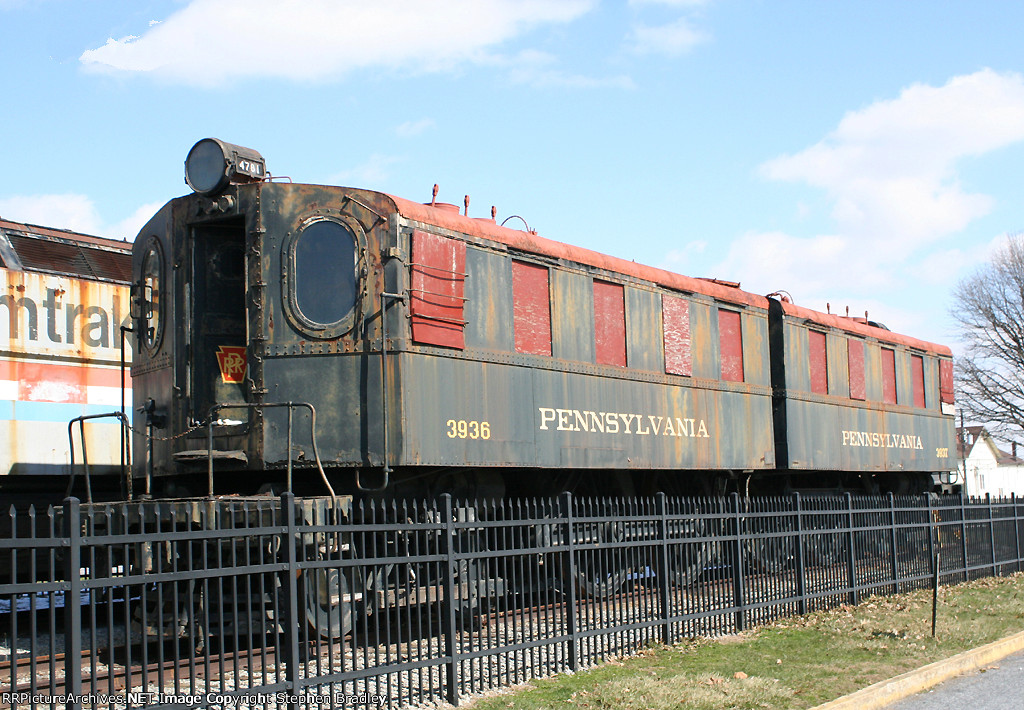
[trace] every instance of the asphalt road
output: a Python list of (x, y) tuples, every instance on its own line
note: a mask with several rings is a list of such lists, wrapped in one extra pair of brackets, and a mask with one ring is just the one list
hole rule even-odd
[(1002, 659), (983, 670), (954, 678), (919, 694), (890, 705), (888, 710), (953, 710), (957, 709), (976, 710), (1004, 710), (1024, 707), (1024, 651)]

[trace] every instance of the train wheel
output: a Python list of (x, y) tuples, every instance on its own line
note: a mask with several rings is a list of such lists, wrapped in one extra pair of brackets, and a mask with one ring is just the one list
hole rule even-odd
[(623, 548), (601, 548), (602, 544), (620, 542), (624, 539), (624, 531), (620, 524), (609, 522), (587, 526), (582, 532), (584, 544), (594, 545), (594, 549), (584, 549), (580, 551), (576, 563), (576, 581), (581, 592), (588, 597), (598, 599), (609, 598), (621, 590), (629, 576), (629, 570), (619, 564)]
[(301, 597), (304, 605), (307, 624), (320, 638), (333, 640), (340, 639), (352, 630), (354, 602), (348, 578), (337, 569), (318, 568), (306, 570), (301, 577), (302, 586)]
[(781, 572), (791, 565), (795, 557), (795, 549), (794, 540), (789, 537), (763, 537), (747, 541), (747, 560), (755, 568), (767, 574), (776, 574)]

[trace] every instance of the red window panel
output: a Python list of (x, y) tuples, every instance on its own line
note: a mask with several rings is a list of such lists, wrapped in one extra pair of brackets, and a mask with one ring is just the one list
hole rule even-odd
[(881, 351), (882, 359), (882, 373), (883, 395), (883, 401), (887, 403), (895, 404), (897, 400), (896, 375), (895, 366), (895, 351), (883, 348)]
[(464, 302), (466, 246), (463, 242), (418, 230), (412, 232), (412, 251), (410, 305), (412, 337), (415, 342), (464, 349)]
[(735, 311), (719, 310), (720, 359), (721, 369), (721, 380), (726, 381), (742, 382), (744, 378), (741, 321), (741, 314)]
[(516, 352), (551, 356), (552, 353), (549, 272), (547, 267), (524, 262), (512, 261), (514, 321), (514, 339)]
[(914, 407), (924, 408), (926, 405), (924, 386), (924, 361), (922, 356), (916, 355), (911, 355), (911, 367)]
[(850, 397), (853, 399), (862, 400), (866, 400), (864, 342), (857, 340), (848, 340), (848, 347), (849, 374), (850, 388)]
[(662, 299), (664, 340), (665, 373), (688, 376), (692, 376), (691, 335), (690, 331), (689, 304), (687, 300), (673, 296), (663, 295)]
[(626, 351), (624, 290), (621, 285), (598, 281), (593, 282), (594, 307), (595, 358), (597, 363), (626, 367)]
[(954, 388), (953, 365), (952, 361), (946, 360), (939, 360), (939, 367), (940, 402), (947, 404), (954, 404)]
[(826, 334), (812, 329), (809, 333), (809, 359), (811, 392), (818, 394), (828, 394)]

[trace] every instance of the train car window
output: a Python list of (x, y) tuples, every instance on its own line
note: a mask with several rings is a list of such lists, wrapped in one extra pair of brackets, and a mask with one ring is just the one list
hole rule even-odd
[(926, 404), (924, 382), (924, 363), (923, 356), (917, 355), (911, 355), (911, 368), (914, 405), (914, 407), (924, 408)]
[(939, 360), (939, 374), (940, 402), (944, 404), (954, 404), (954, 390), (953, 365), (950, 360)]
[(742, 382), (744, 378), (741, 321), (741, 314), (738, 312), (719, 309), (719, 318), (721, 380), (726, 381)]
[(828, 394), (828, 374), (826, 340), (826, 334), (820, 331), (808, 330), (810, 379), (811, 392), (818, 394)]
[(626, 367), (626, 338), (624, 296), (624, 290), (621, 285), (594, 280), (593, 285), (594, 315), (595, 358), (597, 363)]
[(308, 224), (296, 235), (292, 248), (295, 304), (299, 312), (314, 325), (326, 327), (343, 321), (354, 309), (357, 295), (356, 248), (356, 239), (347, 226), (333, 220), (321, 219)]
[(412, 234), (412, 261), (411, 268), (410, 309), (413, 340), (420, 343), (461, 349), (465, 347), (464, 329), (465, 325), (464, 315), (466, 267), (466, 243), (415, 229)]
[(518, 261), (512, 261), (514, 341), (515, 352), (551, 356), (552, 350), (549, 272), (547, 267)]
[(666, 295), (662, 295), (662, 307), (664, 338), (665, 373), (687, 376), (692, 376), (692, 362), (689, 302), (682, 298)]
[(892, 349), (881, 348), (882, 367), (883, 401), (894, 405), (897, 401), (896, 373), (895, 368), (895, 353)]
[(858, 400), (866, 400), (865, 361), (864, 345), (863, 341), (855, 340), (852, 339), (848, 341), (848, 361), (850, 392), (850, 398)]
[(163, 255), (158, 241), (154, 238), (150, 241), (142, 261), (142, 292), (139, 296), (141, 303), (140, 321), (142, 343), (150, 352), (155, 352), (159, 347), (163, 329), (162, 305), (163, 267)]

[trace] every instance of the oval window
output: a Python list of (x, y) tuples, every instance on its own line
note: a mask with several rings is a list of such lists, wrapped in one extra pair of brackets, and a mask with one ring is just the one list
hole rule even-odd
[(157, 349), (162, 332), (161, 301), (163, 258), (158, 243), (154, 240), (149, 245), (143, 258), (141, 272), (142, 292), (141, 297), (142, 307), (140, 315), (141, 325), (141, 339), (146, 348), (153, 352)]
[(293, 246), (294, 290), (295, 305), (300, 314), (312, 324), (323, 327), (338, 324), (350, 315), (356, 304), (357, 292), (357, 261), (356, 238), (350, 229), (341, 223), (330, 220), (318, 220), (308, 225), (296, 235)]

